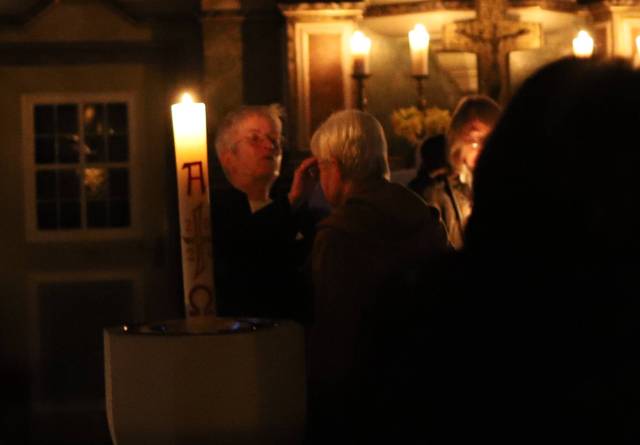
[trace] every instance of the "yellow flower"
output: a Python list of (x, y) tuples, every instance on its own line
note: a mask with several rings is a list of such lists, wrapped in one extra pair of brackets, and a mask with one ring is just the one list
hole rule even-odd
[(433, 107), (426, 110), (424, 121), (424, 127), (426, 130), (427, 135), (431, 136), (439, 134), (444, 134), (447, 130), (451, 120), (451, 116), (449, 111), (445, 109), (441, 109), (436, 107)]
[(449, 125), (451, 119), (449, 111), (435, 107), (432, 107), (422, 111), (413, 106), (405, 108), (400, 108), (392, 112), (391, 119), (394, 133), (399, 136), (404, 138), (414, 145), (418, 145), (425, 137), (445, 133)]

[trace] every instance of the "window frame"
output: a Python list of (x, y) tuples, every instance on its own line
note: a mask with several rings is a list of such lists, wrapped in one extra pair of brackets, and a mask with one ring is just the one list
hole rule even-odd
[[(24, 183), (25, 229), (26, 239), (31, 242), (98, 241), (136, 238), (141, 235), (139, 206), (141, 186), (139, 162), (140, 148), (138, 142), (137, 124), (140, 120), (138, 115), (136, 94), (130, 92), (114, 92), (110, 93), (49, 93), (25, 94), (21, 96), (23, 161)], [(39, 169), (35, 161), (34, 109), (37, 105), (47, 105), (76, 104), (81, 108), (86, 103), (111, 103), (114, 102), (127, 103), (128, 144), (129, 148), (128, 161), (115, 163), (105, 162), (117, 168), (127, 168), (129, 173), (129, 191), (130, 223), (129, 227), (83, 227), (75, 229), (38, 229), (37, 217), (36, 174)], [(81, 209), (86, 214), (87, 200), (83, 193), (81, 200)], [(79, 168), (87, 168), (87, 163), (78, 163)]]

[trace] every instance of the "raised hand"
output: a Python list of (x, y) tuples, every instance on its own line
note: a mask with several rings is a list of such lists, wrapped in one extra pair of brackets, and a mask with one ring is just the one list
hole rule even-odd
[(288, 196), (289, 202), (293, 208), (297, 208), (307, 200), (308, 200), (312, 192), (318, 181), (317, 159), (313, 156), (302, 161), (294, 173), (293, 180)]

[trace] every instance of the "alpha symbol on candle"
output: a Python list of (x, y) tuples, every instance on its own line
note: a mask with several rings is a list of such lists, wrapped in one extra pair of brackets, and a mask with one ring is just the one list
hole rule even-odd
[[(203, 168), (201, 160), (194, 162), (184, 163), (182, 169), (188, 168), (187, 187), (187, 195), (190, 196), (192, 189), (191, 185), (192, 181), (199, 181), (200, 185), (200, 191), (203, 195), (206, 191), (206, 185), (204, 181)], [(192, 171), (192, 167), (196, 166), (198, 171), (198, 175), (194, 175)]]

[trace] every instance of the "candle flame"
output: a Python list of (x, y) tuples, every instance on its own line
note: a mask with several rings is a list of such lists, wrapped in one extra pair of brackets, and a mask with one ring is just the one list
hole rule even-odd
[(584, 30), (580, 30), (577, 36), (573, 40), (573, 52), (576, 57), (589, 58), (593, 54), (594, 46), (594, 42), (588, 32)]
[(638, 35), (635, 40), (636, 50), (636, 55), (640, 55), (640, 35)]
[(371, 46), (371, 41), (365, 34), (360, 31), (356, 31), (353, 35), (351, 39), (351, 49), (353, 54), (369, 54)]
[(184, 103), (193, 103), (193, 99), (191, 95), (189, 93), (185, 93), (182, 95), (181, 102)]
[(416, 50), (426, 49), (428, 46), (430, 38), (429, 34), (424, 25), (420, 24), (416, 24), (412, 30), (408, 32), (410, 45), (411, 49)]

